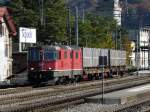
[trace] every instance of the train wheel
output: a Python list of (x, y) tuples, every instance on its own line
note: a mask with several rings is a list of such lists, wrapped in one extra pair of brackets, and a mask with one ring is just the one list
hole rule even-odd
[(88, 74), (88, 79), (90, 82), (93, 78), (91, 74)]
[(60, 77), (59, 82), (59, 83), (61, 86), (64, 82), (64, 78), (62, 77)]
[(75, 82), (80, 82), (81, 78), (80, 76), (75, 76)]
[(86, 81), (88, 80), (88, 75), (83, 75), (83, 80)]
[(95, 74), (95, 79), (98, 80), (99, 80), (99, 74)]
[(69, 84), (70, 82), (70, 81), (69, 77), (65, 77), (65, 84)]
[(74, 78), (70, 78), (69, 81), (70, 85), (71, 84), (75, 82), (75, 79)]
[(59, 85), (59, 78), (57, 77), (55, 78), (54, 79), (54, 83), (55, 85)]

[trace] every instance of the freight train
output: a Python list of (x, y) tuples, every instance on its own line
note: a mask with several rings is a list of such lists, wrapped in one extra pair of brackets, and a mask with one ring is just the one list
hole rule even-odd
[(102, 76), (109, 77), (113, 77), (113, 74), (116, 73), (123, 74), (126, 68), (126, 51), (116, 50), (110, 49), (90, 48), (83, 48), (75, 46), (67, 46), (59, 45), (55, 46), (49, 45), (42, 45), (44, 46), (40, 46), (30, 47), (28, 50), (28, 76), (29, 82), (33, 83), (52, 82), (50, 81), (57, 83), (71, 82), (75, 81), (86, 80), (99, 79), (104, 77)]

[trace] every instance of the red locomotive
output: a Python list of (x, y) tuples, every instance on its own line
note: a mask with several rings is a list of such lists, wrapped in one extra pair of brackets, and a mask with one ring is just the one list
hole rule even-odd
[(28, 57), (28, 73), (29, 81), (35, 83), (46, 82), (53, 79), (54, 80), (57, 82), (64, 82), (64, 80), (69, 80), (70, 78), (74, 78), (74, 77), (78, 79), (79, 77), (82, 73), (82, 53), (81, 48), (77, 47), (61, 46), (43, 46), (39, 47), (33, 47), (29, 48)]

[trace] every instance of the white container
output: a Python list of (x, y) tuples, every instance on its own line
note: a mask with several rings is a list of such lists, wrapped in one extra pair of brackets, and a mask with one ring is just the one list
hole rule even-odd
[(100, 49), (94, 48), (83, 48), (83, 67), (98, 67), (99, 65), (99, 59), (100, 53)]
[(104, 49), (92, 48), (83, 48), (83, 67), (98, 67), (99, 65), (99, 56), (107, 56), (107, 62), (108, 60), (108, 49)]
[(126, 52), (125, 51), (115, 50), (110, 50), (110, 65), (113, 66), (125, 66), (126, 64)]

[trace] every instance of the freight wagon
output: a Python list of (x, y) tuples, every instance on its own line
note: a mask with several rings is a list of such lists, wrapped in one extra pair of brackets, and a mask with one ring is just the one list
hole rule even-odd
[[(113, 77), (110, 75), (114, 72), (118, 71), (118, 69), (123, 72), (126, 66), (126, 53), (125, 51), (113, 50), (109, 49), (89, 48), (82, 48), (74, 46), (63, 46), (59, 45), (55, 46), (51, 46), (45, 45), (47, 46), (30, 47), (28, 51), (28, 73), (29, 81), (33, 83), (38, 83), (50, 81), (59, 82), (61, 83), (71, 81), (89, 80), (102, 78), (101, 77), (103, 72), (105, 72), (105, 76), (109, 77)], [(113, 71), (112, 72), (112, 73), (109, 72)]]
[(104, 72), (105, 72), (105, 76), (108, 77), (114, 77), (111, 75), (119, 73), (122, 74), (123, 74), (124, 70), (125, 72), (126, 66), (126, 51), (114, 50), (110, 49), (106, 49), (90, 48), (83, 48), (83, 66), (84, 70), (83, 68), (84, 73), (88, 74), (88, 76), (94, 78), (92, 77), (96, 78), (100, 76), (98, 75), (103, 73)]

